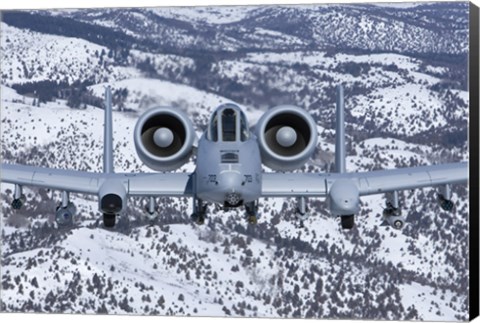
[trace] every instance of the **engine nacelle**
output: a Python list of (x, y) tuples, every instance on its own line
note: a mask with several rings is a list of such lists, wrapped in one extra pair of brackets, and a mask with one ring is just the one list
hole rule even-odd
[(298, 107), (290, 105), (283, 105), (272, 108), (263, 115), (258, 122), (256, 128), (256, 134), (259, 145), (262, 158), (262, 163), (275, 170), (282, 171), (289, 171), (299, 168), (304, 165), (314, 152), (316, 148), (318, 138), (317, 127), (315, 122), (311, 116), (304, 110)]
[(121, 181), (113, 180), (107, 180), (101, 185), (99, 192), (99, 200), (98, 198), (100, 212), (107, 214), (118, 214), (126, 207), (127, 193), (126, 189), (124, 185)]
[(138, 120), (134, 132), (134, 142), (137, 153), (139, 157), (149, 168), (159, 171), (170, 171), (178, 168), (187, 162), (191, 154), (196, 135), (191, 121), (184, 113), (171, 107), (155, 107), (145, 112)]
[(58, 224), (63, 226), (72, 224), (77, 211), (77, 209), (74, 203), (70, 202), (69, 202), (67, 206), (65, 207), (60, 206), (56, 208), (55, 220)]

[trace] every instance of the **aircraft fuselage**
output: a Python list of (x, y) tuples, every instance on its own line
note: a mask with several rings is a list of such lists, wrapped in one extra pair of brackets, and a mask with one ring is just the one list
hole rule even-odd
[(203, 136), (199, 141), (197, 155), (197, 167), (195, 173), (195, 192), (197, 192), (197, 197), (205, 201), (217, 203), (230, 207), (236, 207), (256, 200), (261, 196), (262, 170), (260, 153), (256, 139), (252, 134), (248, 140), (241, 142), (212, 142)]
[(239, 107), (233, 104), (223, 104), (212, 115), (207, 129), (200, 139), (198, 144), (195, 177), (195, 190), (197, 198), (204, 201), (218, 203), (228, 207), (237, 207), (256, 200), (261, 196), (262, 171), (260, 150), (255, 136), (249, 131), (246, 117)]

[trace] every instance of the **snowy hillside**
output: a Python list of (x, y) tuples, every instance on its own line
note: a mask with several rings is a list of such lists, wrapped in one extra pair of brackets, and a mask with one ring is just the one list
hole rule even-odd
[[(207, 125), (211, 112), (221, 103), (236, 102), (245, 112), (252, 127), (267, 109), (278, 104), (294, 104), (307, 109), (318, 123), (319, 137), (318, 152), (300, 171), (327, 172), (333, 162), (335, 87), (343, 82), (346, 96), (347, 171), (355, 172), (468, 160), (467, 6), (462, 2), (402, 8), (360, 5), (77, 10), (49, 12), (25, 12), (33, 19), (16, 23), (6, 19), (1, 26), (1, 155), (3, 162), (99, 172), (102, 166), (103, 120), (102, 98), (106, 84), (113, 86), (115, 170), (151, 172), (136, 155), (132, 135), (139, 113), (155, 104), (173, 106), (189, 113), (199, 136)], [(382, 215), (385, 199), (380, 195), (363, 198), (355, 229), (344, 232), (324, 201), (310, 199), (309, 207), (312, 216), (302, 223), (295, 218), (296, 200), (272, 198), (260, 200), (260, 219), (256, 226), (247, 224), (243, 210), (223, 211), (219, 206), (209, 205), (205, 226), (194, 225), (190, 220), (193, 202), (188, 199), (158, 199), (161, 217), (153, 224), (146, 218), (143, 200), (131, 198), (114, 231), (103, 228), (96, 197), (74, 194), (70, 197), (79, 210), (73, 228), (59, 228), (54, 221), (54, 211), (61, 193), (25, 187), (27, 201), (20, 212), (11, 209), (13, 185), (1, 183), (1, 311), (177, 315), (420, 320), (463, 320), (467, 319), (468, 261), (468, 189), (461, 185), (453, 187), (454, 212), (446, 213), (437, 205), (435, 188), (400, 193), (401, 208), (409, 223), (401, 232), (383, 224)], [(178, 171), (194, 170), (192, 159)], [(57, 26), (76, 26), (67, 32)]]
[(10, 84), (48, 80), (62, 81), (65, 79), (70, 82), (77, 80), (82, 80), (94, 75), (98, 81), (138, 76), (139, 72), (132, 68), (116, 66), (112, 67), (108, 59), (103, 60), (100, 58), (102, 51), (104, 52), (109, 49), (81, 39), (48, 35), (17, 28), (2, 23), (0, 28), (2, 33), (1, 42), (2, 59), (1, 66), (2, 82)]

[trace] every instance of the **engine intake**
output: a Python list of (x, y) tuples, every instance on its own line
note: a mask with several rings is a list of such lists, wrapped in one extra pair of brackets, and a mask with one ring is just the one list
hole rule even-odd
[(140, 159), (150, 168), (159, 171), (168, 171), (176, 169), (180, 167), (187, 162), (191, 154), (195, 137), (195, 132), (192, 124), (188, 117), (182, 112), (171, 107), (155, 107), (145, 112), (138, 120), (134, 132), (134, 142), (137, 153)]
[(259, 144), (262, 157), (262, 162), (267, 166), (275, 170), (284, 171), (294, 170), (304, 165), (307, 160), (311, 157), (315, 150), (318, 136), (315, 122), (311, 116), (304, 110), (298, 107), (290, 105), (282, 105), (271, 109), (263, 115), (257, 124), (256, 129), (256, 133)]

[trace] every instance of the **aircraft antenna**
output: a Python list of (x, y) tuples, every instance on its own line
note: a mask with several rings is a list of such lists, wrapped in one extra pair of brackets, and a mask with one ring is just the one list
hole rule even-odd
[(104, 127), (104, 162), (103, 169), (104, 173), (114, 173), (113, 166), (113, 148), (112, 125), (112, 97), (110, 85), (105, 88), (105, 104)]
[(335, 146), (335, 167), (336, 173), (346, 173), (346, 155), (345, 148), (346, 150), (345, 134), (344, 111), (344, 89), (342, 85), (337, 86), (336, 114), (336, 130), (335, 137), (336, 141)]

